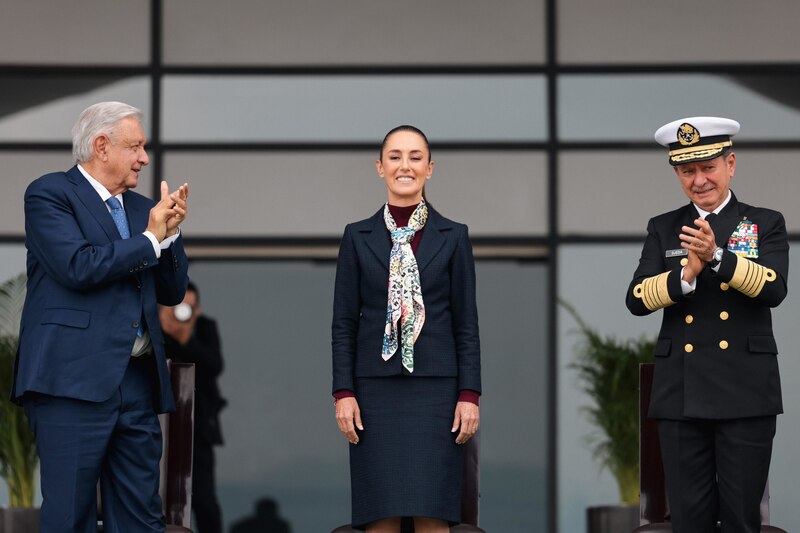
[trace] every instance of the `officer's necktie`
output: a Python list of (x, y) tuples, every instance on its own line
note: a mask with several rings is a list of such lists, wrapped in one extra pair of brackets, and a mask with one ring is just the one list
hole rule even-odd
[[(121, 236), (124, 240), (130, 238), (130, 231), (125, 212), (120, 202), (116, 197), (112, 196), (106, 202), (110, 208), (110, 213)], [(143, 323), (141, 320), (136, 334), (141, 338), (143, 335)]]
[(717, 216), (717, 214), (713, 213), (708, 213), (710, 214), (706, 215), (705, 220), (710, 224), (712, 224), (714, 220)]

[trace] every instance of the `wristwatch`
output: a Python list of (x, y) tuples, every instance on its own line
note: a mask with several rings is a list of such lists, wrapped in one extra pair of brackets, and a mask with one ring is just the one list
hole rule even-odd
[(712, 259), (708, 262), (708, 266), (713, 269), (717, 267), (721, 262), (725, 250), (721, 247), (717, 247), (715, 251), (713, 252)]

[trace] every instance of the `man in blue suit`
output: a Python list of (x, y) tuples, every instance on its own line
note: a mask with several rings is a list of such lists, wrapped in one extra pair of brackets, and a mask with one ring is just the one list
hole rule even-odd
[(166, 183), (161, 182), (161, 198), (157, 203), (130, 190), (138, 185), (138, 174), (148, 162), (140, 110), (119, 102), (103, 102), (84, 109), (73, 129), (73, 156), (78, 164), (66, 172), (50, 173), (32, 182), (24, 195), (28, 282), (12, 396), (23, 404), (36, 438), (41, 465), (41, 533), (97, 532), (96, 489), (99, 479), (102, 491), (104, 531), (112, 533), (164, 532), (161, 501), (158, 495), (161, 434), (156, 414), (174, 409), (156, 303), (175, 305), (182, 300), (188, 280), (186, 258), (178, 226), (187, 215), (188, 184), (170, 193)]

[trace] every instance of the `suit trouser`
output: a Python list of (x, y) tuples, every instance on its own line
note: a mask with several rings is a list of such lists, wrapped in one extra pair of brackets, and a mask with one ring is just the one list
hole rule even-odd
[(39, 394), (26, 394), (23, 401), (30, 425), (35, 434), (41, 468), (41, 487), (43, 499), (40, 517), (40, 533), (97, 533), (97, 484), (99, 478), (101, 486), (104, 531), (108, 533), (148, 533), (164, 531), (162, 504), (158, 492), (160, 477), (159, 463), (162, 450), (161, 430), (154, 407), (155, 387), (153, 356), (132, 357), (120, 386), (111, 398), (103, 402), (93, 402)]
[(717, 533), (716, 522), (721, 521), (721, 533), (758, 533), (760, 529), (760, 504), (767, 480), (776, 425), (776, 416), (724, 420), (657, 420), (673, 529), (675, 533)]

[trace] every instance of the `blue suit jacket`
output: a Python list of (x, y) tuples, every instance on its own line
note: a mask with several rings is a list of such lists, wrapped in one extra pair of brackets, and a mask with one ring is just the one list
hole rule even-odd
[[(458, 388), (481, 391), (480, 368), (480, 349), (476, 300), (474, 262), (467, 227), (447, 219), (431, 208), (424, 233), (416, 254), (426, 315), (424, 326), (414, 346), (414, 376), (458, 377)], [(333, 376), (333, 391), (345, 389), (354, 390), (354, 378), (409, 374), (402, 366), (398, 352), (386, 362), (380, 357), (386, 320), (391, 239), (384, 222), (382, 208), (371, 218), (347, 225), (341, 242), (336, 275), (332, 330)]]
[(131, 238), (123, 240), (105, 204), (76, 166), (68, 171), (48, 174), (34, 181), (25, 192), (25, 216), (28, 282), (26, 299), (21, 323), (19, 349), (16, 362), (12, 397), (18, 400), (28, 391), (97, 402), (109, 399), (122, 381), (137, 333), (138, 323), (143, 316), (154, 347), (159, 389), (156, 408), (161, 412), (175, 409), (167, 370), (163, 336), (159, 322), (157, 304), (175, 305), (182, 301), (186, 289), (188, 264), (180, 238), (157, 259), (150, 240), (143, 235), (154, 201), (132, 191), (123, 192), (124, 207), (128, 217)]

